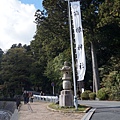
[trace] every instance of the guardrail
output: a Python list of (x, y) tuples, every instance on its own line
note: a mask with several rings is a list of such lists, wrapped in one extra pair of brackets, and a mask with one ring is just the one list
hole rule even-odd
[(45, 96), (37, 95), (33, 95), (34, 97), (34, 99), (42, 101), (55, 102), (53, 103), (58, 102), (58, 96)]

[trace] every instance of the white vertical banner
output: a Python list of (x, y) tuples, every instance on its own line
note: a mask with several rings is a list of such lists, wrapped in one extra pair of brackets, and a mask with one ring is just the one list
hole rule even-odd
[(76, 49), (77, 59), (77, 69), (78, 81), (80, 81), (84, 80), (85, 73), (86, 69), (86, 62), (85, 58), (84, 43), (83, 32), (81, 18), (80, 2), (78, 1), (74, 1), (76, 2), (71, 2), (71, 9), (73, 21), (74, 32), (75, 36)]

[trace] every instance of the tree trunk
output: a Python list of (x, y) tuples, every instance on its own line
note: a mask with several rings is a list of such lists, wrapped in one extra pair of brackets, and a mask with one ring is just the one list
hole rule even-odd
[(97, 60), (95, 48), (94, 45), (95, 47), (94, 42), (91, 42), (91, 51), (92, 59), (92, 63), (93, 77), (93, 92), (96, 92), (96, 94), (99, 88), (99, 76), (98, 69)]

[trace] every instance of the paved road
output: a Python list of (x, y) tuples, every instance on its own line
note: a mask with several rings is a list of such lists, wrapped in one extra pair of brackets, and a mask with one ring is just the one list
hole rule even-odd
[(94, 108), (96, 108), (95, 112), (91, 118), (91, 120), (120, 120), (120, 102), (114, 101), (84, 101), (80, 100), (79, 102), (78, 100), (79, 104), (82, 104), (90, 106)]

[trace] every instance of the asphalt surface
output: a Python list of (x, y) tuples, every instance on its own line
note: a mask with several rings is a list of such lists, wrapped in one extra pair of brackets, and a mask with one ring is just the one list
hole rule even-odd
[(116, 108), (118, 107), (104, 107), (100, 108), (97, 108), (91, 119), (92, 120), (120, 120), (120, 107)]
[[(80, 100), (79, 102), (78, 100), (79, 104), (81, 104), (90, 106), (94, 109), (96, 110), (91, 114), (91, 116), (89, 120), (120, 120), (120, 102), (118, 101), (84, 101)], [(90, 113), (90, 111), (87, 112)], [(88, 119), (83, 119), (86, 120)]]

